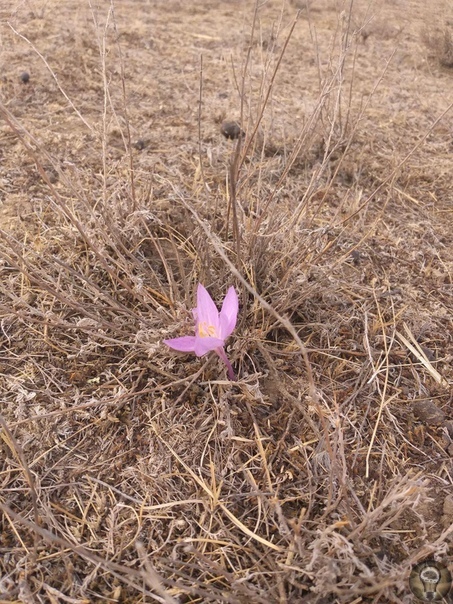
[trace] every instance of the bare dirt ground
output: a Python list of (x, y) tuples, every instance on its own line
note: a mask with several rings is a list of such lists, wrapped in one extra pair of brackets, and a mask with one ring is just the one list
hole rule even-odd
[[(0, 436), (0, 602), (18, 602), (311, 603), (412, 602), (408, 579), (413, 565), (430, 557), (452, 569), (453, 501), (453, 228), (452, 182), (453, 10), (450, 0), (312, 1), (181, 0), (59, 1), (31, 0), (0, 5)], [(218, 358), (175, 354), (161, 340), (191, 332), (196, 288), (201, 281), (219, 304), (231, 284), (239, 293), (241, 314), (227, 349), (239, 379), (230, 383)], [(219, 130), (224, 119), (240, 121), (245, 137), (227, 141)]]

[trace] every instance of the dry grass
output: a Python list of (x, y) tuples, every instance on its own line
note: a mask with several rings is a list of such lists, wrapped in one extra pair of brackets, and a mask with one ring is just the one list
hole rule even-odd
[[(414, 563), (432, 554), (451, 565), (452, 518), (453, 248), (451, 193), (451, 74), (427, 64), (419, 31), (425, 15), (424, 1), (367, 4), (303, 3), (299, 15), (291, 2), (250, 3), (182, 2), (82, 5), (66, 2), (19, 4), (1, 21), (4, 64), (9, 66), (1, 87), (3, 227), (0, 238), (0, 378), (1, 390), (0, 594), (2, 602), (199, 602), (252, 603), (409, 602), (407, 578)], [(216, 358), (177, 357), (160, 340), (188, 332), (197, 282), (205, 284), (218, 301), (233, 283), (241, 294), (240, 318), (228, 350), (240, 380), (230, 384)], [(247, 136), (234, 142), (221, 139), (218, 126), (224, 118), (239, 120)], [(31, 75), (26, 85), (18, 77), (25, 68)]]
[(422, 33), (423, 39), (427, 47), (431, 51), (432, 56), (436, 58), (440, 66), (448, 68), (453, 68), (453, 21), (445, 19), (441, 22), (436, 24), (430, 23), (429, 26), (425, 27)]

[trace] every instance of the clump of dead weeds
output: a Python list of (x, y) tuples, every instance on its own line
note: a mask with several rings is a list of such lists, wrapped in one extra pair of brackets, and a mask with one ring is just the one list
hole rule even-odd
[(422, 33), (422, 38), (427, 47), (438, 62), (440, 66), (447, 68), (453, 68), (453, 21), (445, 21), (443, 25), (433, 26), (427, 26)]

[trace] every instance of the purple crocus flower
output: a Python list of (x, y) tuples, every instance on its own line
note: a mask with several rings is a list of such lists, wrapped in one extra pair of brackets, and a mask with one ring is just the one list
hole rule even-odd
[(197, 305), (193, 312), (195, 323), (195, 335), (175, 338), (163, 341), (171, 348), (180, 351), (194, 353), (200, 357), (214, 350), (227, 367), (229, 380), (236, 381), (236, 377), (230, 362), (227, 357), (224, 349), (225, 341), (231, 334), (236, 326), (239, 302), (237, 294), (234, 287), (230, 287), (224, 299), (220, 313), (211, 297), (203, 285), (199, 284), (197, 291)]

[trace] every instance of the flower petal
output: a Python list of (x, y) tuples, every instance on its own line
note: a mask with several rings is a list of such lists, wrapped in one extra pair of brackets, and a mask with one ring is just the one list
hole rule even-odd
[(224, 342), (221, 339), (213, 337), (195, 337), (195, 341), (194, 350), (195, 354), (200, 357), (211, 351), (215, 350), (220, 347), (223, 347)]
[(213, 327), (218, 334), (220, 325), (219, 320), (219, 312), (214, 302), (209, 294), (202, 284), (199, 284), (197, 291), (197, 308), (195, 309), (196, 313), (196, 318), (199, 323), (204, 323)]
[(184, 336), (182, 337), (175, 338), (173, 339), (163, 340), (164, 343), (172, 349), (184, 352), (195, 352), (196, 336)]
[(220, 336), (225, 340), (230, 336), (236, 326), (239, 303), (237, 294), (234, 287), (230, 287), (224, 299), (220, 313)]

